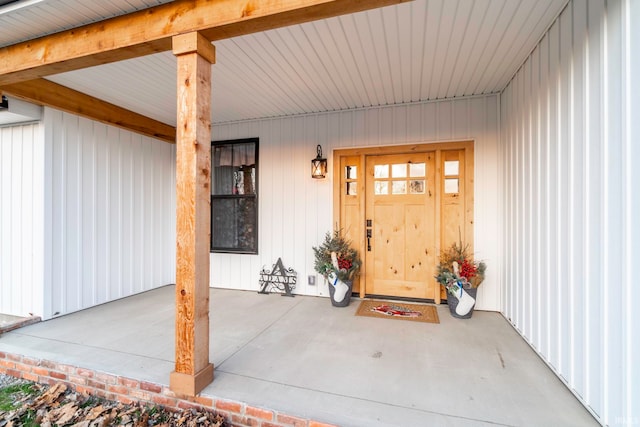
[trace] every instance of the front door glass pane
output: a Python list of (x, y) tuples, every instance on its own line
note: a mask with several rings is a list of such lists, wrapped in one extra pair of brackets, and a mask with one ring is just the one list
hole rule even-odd
[(407, 176), (407, 169), (406, 164), (402, 163), (404, 164), (393, 164), (392, 167), (392, 177), (395, 178), (403, 178)]
[(426, 173), (426, 168), (425, 163), (413, 163), (409, 164), (409, 169), (410, 177), (424, 177)]
[(347, 179), (357, 179), (357, 166), (346, 166), (345, 171), (346, 180)]
[(459, 191), (459, 180), (456, 178), (447, 178), (444, 180), (445, 188), (445, 193), (448, 194), (457, 194)]
[(389, 176), (389, 166), (387, 165), (375, 165), (374, 172), (374, 177), (377, 178), (388, 178)]
[(425, 180), (411, 180), (410, 183), (410, 193), (413, 194), (424, 194), (425, 192)]
[(406, 194), (406, 181), (393, 181), (392, 184), (392, 194)]
[(384, 181), (376, 181), (374, 187), (374, 191), (376, 195), (387, 195), (388, 193), (388, 182)]
[(459, 174), (459, 162), (460, 161), (457, 160), (453, 161), (444, 161), (445, 176), (458, 176)]

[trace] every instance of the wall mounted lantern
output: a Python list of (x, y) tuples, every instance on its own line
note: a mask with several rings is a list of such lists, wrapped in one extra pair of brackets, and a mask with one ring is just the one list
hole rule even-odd
[(311, 160), (312, 167), (312, 171), (311, 176), (317, 179), (325, 178), (327, 170), (327, 159), (322, 157), (322, 149), (321, 145), (317, 145), (317, 154), (316, 158)]

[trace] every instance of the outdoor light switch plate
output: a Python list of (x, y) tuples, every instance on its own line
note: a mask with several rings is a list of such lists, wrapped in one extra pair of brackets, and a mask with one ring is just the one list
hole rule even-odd
[(308, 285), (313, 286), (315, 285), (315, 281), (316, 277), (313, 275), (309, 275), (308, 278)]

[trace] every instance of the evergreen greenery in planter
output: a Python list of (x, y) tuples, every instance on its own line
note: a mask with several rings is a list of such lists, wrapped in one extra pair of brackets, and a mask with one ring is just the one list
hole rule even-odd
[(348, 305), (351, 293), (352, 281), (359, 273), (361, 265), (361, 261), (356, 250), (351, 247), (351, 242), (342, 235), (341, 230), (334, 230), (336, 231), (326, 233), (324, 240), (319, 246), (313, 248), (315, 259), (314, 270), (322, 275), (329, 283), (330, 294), (332, 298), (332, 304), (336, 306), (344, 306)]
[(461, 242), (452, 244), (450, 248), (442, 253), (437, 270), (438, 274), (435, 279), (445, 287), (449, 295), (448, 300), (448, 304), (454, 317), (463, 318), (470, 318), (475, 304), (475, 297), (477, 288), (485, 278), (486, 263), (475, 261), (469, 251), (468, 245), (463, 245)]

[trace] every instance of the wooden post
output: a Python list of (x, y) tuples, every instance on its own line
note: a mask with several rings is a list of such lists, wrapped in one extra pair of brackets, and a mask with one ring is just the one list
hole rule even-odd
[(177, 158), (176, 180), (177, 206), (176, 242), (177, 246), (176, 281), (175, 370), (170, 377), (170, 389), (178, 394), (195, 396), (213, 380), (213, 366), (209, 361), (209, 285), (210, 227), (210, 167), (211, 127), (210, 123), (211, 101), (211, 64), (215, 63), (215, 50), (213, 45), (199, 33), (193, 32), (173, 37), (173, 52), (177, 59), (177, 126), (176, 130)]

